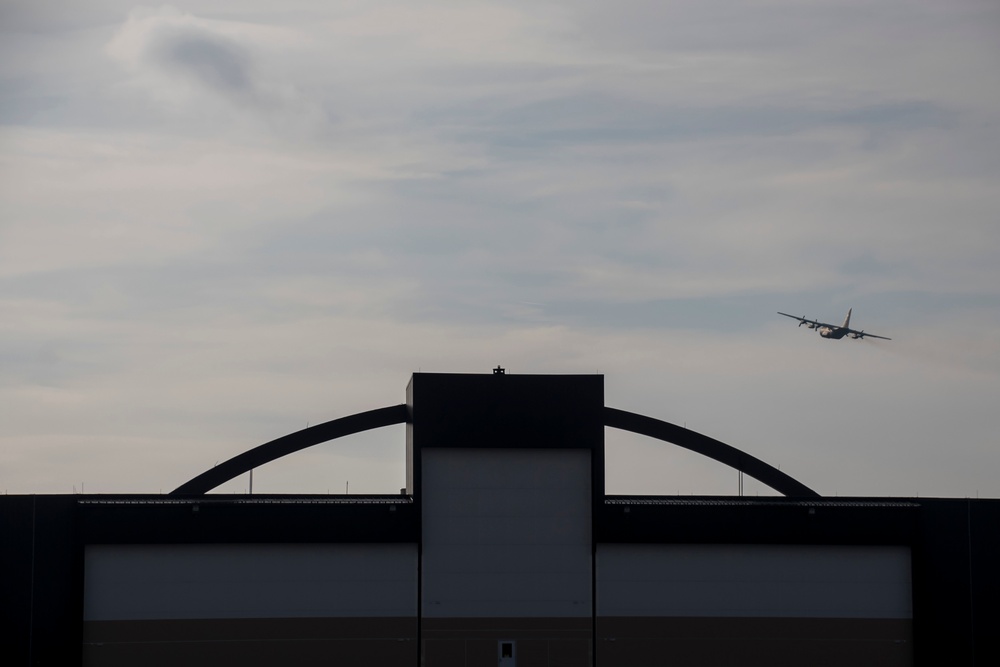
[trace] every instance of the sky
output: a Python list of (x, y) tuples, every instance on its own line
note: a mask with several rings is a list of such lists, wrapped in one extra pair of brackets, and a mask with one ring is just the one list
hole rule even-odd
[[(736, 0), (579, 2), (200, 1), (186, 5), (0, 0), (0, 493), (166, 493), (218, 462), (286, 433), (357, 412), (402, 403), (411, 372), (593, 373), (604, 374), (606, 405), (677, 423), (745, 450), (827, 496), (1000, 497), (1000, 5), (990, 0)], [(286, 457), (254, 472), (255, 493), (395, 493), (406, 483), (402, 426), (352, 436)], [(674, 446), (607, 429), (607, 491), (622, 494), (737, 494), (737, 472)], [(776, 311), (837, 323), (853, 308), (852, 325), (893, 340), (825, 340)], [(744, 494), (773, 495), (768, 487), (746, 478)], [(246, 475), (216, 490), (245, 492)]]

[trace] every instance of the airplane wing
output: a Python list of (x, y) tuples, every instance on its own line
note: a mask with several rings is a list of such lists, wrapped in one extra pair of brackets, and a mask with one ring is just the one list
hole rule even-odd
[(885, 337), (864, 332), (865, 331), (858, 331), (851, 329), (847, 329), (847, 332), (850, 337), (856, 339), (862, 339), (866, 337), (881, 339), (886, 340), (891, 340), (891, 338)]
[[(819, 322), (814, 320), (810, 320), (806, 318), (792, 315), (778, 311), (778, 314), (795, 319), (799, 321), (799, 327), (803, 324), (809, 325), (809, 328), (817, 328), (823, 326), (831, 327), (831, 325)], [(865, 334), (866, 336), (869, 334)]]

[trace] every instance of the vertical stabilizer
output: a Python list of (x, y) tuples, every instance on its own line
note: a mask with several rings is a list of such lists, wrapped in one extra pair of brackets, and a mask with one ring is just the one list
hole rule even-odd
[(849, 328), (850, 321), (852, 310), (852, 308), (850, 308), (844, 321), (842, 328)]

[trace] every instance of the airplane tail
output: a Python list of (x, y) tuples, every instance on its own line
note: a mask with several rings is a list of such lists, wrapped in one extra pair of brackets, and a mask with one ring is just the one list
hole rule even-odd
[(850, 321), (852, 310), (852, 308), (850, 308), (844, 321), (842, 328), (849, 328)]

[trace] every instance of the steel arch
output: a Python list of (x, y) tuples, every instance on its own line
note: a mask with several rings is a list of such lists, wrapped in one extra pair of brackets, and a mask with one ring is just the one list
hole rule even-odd
[(787, 496), (810, 497), (819, 497), (819, 494), (776, 468), (738, 449), (704, 435), (670, 423), (642, 415), (604, 406), (604, 425), (662, 440), (690, 450), (739, 470)]
[(372, 429), (406, 422), (408, 412), (406, 404), (402, 404), (358, 413), (310, 427), (281, 437), (240, 454), (206, 471), (178, 487), (169, 495), (201, 495), (230, 480), (257, 467), (300, 450), (338, 438)]
[[(204, 472), (178, 487), (170, 495), (202, 495), (222, 484), (252, 469), (305, 448), (363, 431), (407, 422), (408, 409), (405, 403), (355, 414), (327, 422), (286, 435), (242, 453)], [(739, 470), (787, 496), (819, 497), (818, 493), (772, 466), (736, 448), (701, 434), (658, 419), (609, 407), (603, 407), (604, 425), (661, 440), (690, 450)]]

